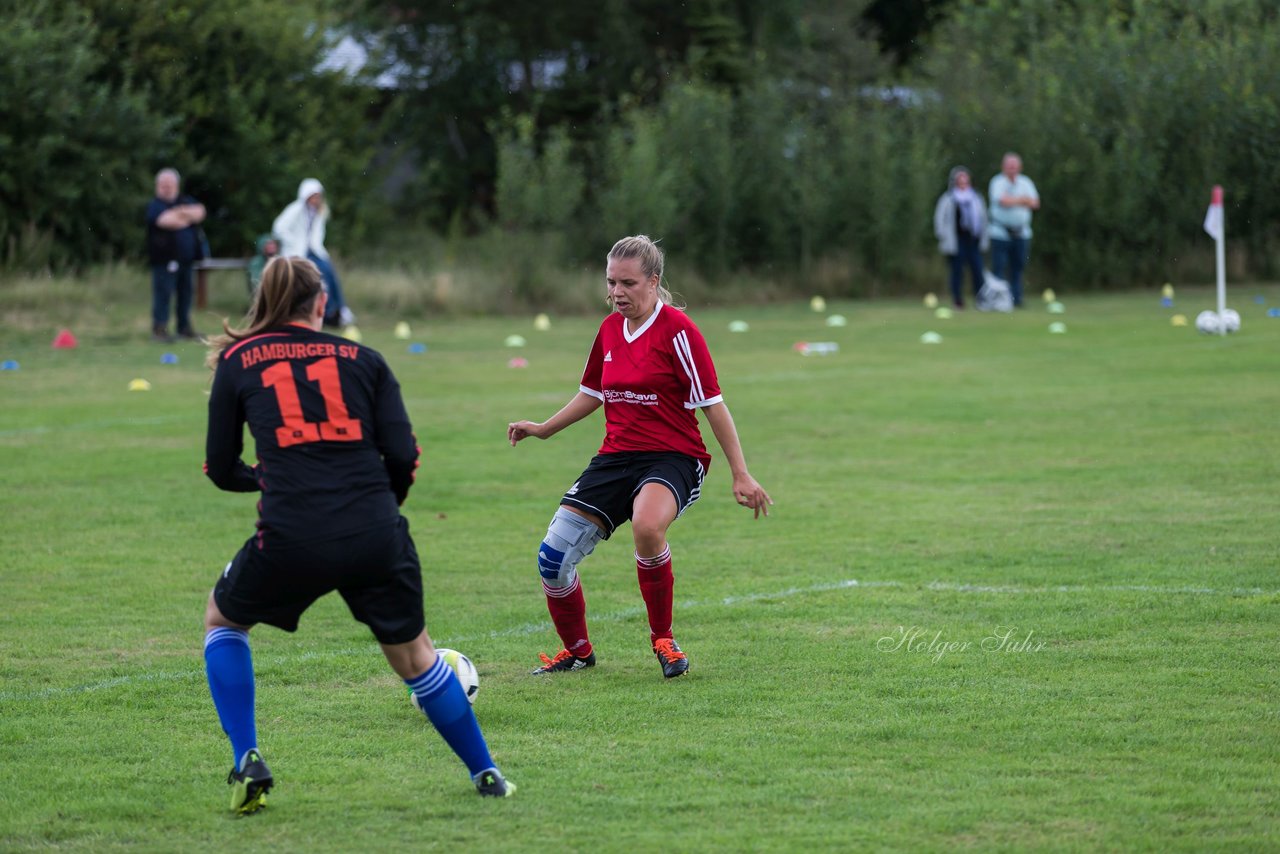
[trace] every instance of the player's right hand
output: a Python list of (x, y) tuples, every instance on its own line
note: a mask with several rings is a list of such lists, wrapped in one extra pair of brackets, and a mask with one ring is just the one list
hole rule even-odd
[(539, 423), (528, 421), (509, 422), (508, 429), (508, 440), (511, 446), (515, 446), (520, 440), (531, 436), (540, 437), (537, 431), (540, 426)]

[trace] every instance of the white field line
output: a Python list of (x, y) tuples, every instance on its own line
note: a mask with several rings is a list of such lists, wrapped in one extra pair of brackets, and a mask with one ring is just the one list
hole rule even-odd
[[(1132, 585), (1068, 585), (1046, 586), (988, 585), (937, 582), (918, 583), (889, 580), (867, 581), (848, 580), (726, 597), (716, 600), (676, 602), (675, 607), (682, 610), (727, 607), (753, 602), (850, 589), (918, 589), (969, 594), (1030, 595), (1117, 593), (1132, 592), (1196, 596), (1280, 596), (1280, 591), (1260, 588), (1218, 588), (1187, 586)], [(0, 691), (0, 702), (42, 700), (104, 690), (134, 684), (196, 680), (204, 676), (202, 668), (175, 672), (147, 672), (125, 675), (76, 686), (47, 688), (35, 691)], [(458, 647), (479, 640), (518, 637), (553, 632), (550, 622), (542, 621), (516, 625), (477, 634), (432, 638), (439, 647)], [(310, 652), (256, 658), (257, 665), (280, 666), (303, 662), (372, 655), (375, 648), (372, 640), (368, 645), (321, 652)], [(634, 607), (590, 616), (592, 623), (625, 621), (644, 616), (644, 608)]]

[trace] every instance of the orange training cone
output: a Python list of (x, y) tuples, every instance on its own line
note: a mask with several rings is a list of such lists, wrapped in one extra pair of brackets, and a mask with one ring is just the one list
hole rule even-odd
[(72, 349), (78, 347), (78, 341), (72, 332), (67, 329), (62, 329), (56, 335), (52, 343), (52, 347), (56, 349)]

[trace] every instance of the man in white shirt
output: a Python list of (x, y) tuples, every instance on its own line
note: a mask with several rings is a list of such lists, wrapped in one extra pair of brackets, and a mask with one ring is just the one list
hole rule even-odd
[(1001, 173), (992, 178), (989, 185), (989, 229), (993, 273), (1008, 282), (1015, 307), (1022, 305), (1022, 274), (1028, 258), (1032, 231), (1031, 227), (1032, 213), (1040, 208), (1040, 199), (1033, 180), (1021, 174), (1022, 162), (1018, 154), (1011, 152), (1004, 154)]

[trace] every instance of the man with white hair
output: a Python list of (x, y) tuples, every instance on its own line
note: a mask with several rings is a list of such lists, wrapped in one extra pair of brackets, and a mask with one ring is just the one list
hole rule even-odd
[(200, 256), (201, 242), (199, 227), (206, 217), (205, 207), (189, 196), (180, 194), (180, 175), (174, 168), (164, 168), (155, 175), (155, 197), (148, 205), (146, 211), (148, 261), (152, 270), (152, 340), (168, 343), (175, 339), (168, 330), (170, 306), (176, 291), (177, 336), (189, 340), (199, 340), (191, 322), (192, 284), (192, 264)]
[(1040, 197), (1033, 181), (1021, 173), (1022, 161), (1018, 154), (1009, 151), (1003, 158), (1002, 171), (991, 179), (989, 186), (989, 231), (993, 273), (1008, 282), (1015, 307), (1021, 307), (1023, 286), (1022, 275), (1029, 254), (1032, 213), (1040, 209)]

